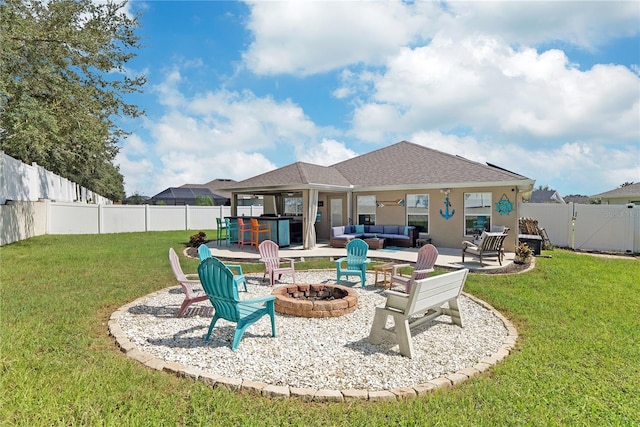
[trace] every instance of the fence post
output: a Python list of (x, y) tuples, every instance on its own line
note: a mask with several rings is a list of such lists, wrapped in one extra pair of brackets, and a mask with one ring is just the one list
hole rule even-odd
[(191, 228), (189, 227), (190, 221), (190, 207), (189, 205), (185, 205), (185, 230), (189, 230)]
[(144, 205), (145, 209), (145, 232), (149, 231), (150, 227), (150, 205), (146, 204)]
[(103, 224), (104, 218), (103, 206), (104, 205), (100, 204), (98, 206), (97, 204), (98, 210), (98, 234), (103, 234), (103, 230), (104, 228)]

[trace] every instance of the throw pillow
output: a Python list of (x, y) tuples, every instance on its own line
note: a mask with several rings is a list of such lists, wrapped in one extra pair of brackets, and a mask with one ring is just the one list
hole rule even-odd
[(404, 235), (408, 236), (409, 234), (409, 226), (405, 226), (404, 229)]
[(355, 233), (364, 233), (364, 225), (355, 225)]

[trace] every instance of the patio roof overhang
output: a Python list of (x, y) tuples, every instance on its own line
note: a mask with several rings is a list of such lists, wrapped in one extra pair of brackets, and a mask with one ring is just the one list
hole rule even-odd
[(478, 188), (504, 186), (510, 186), (518, 189), (519, 192), (528, 191), (532, 191), (536, 180), (525, 179), (527, 180), (498, 181), (486, 182), (451, 182), (429, 183), (407, 184), (401, 184), (389, 186), (355, 186), (351, 191), (357, 192), (382, 191), (422, 190), (434, 189), (455, 188)]
[(223, 190), (237, 194), (273, 195), (290, 192), (299, 192), (305, 190), (314, 189), (325, 192), (346, 192), (353, 191), (353, 186), (340, 186), (317, 183), (309, 183), (307, 184), (294, 184), (282, 185), (266, 186), (246, 187), (226, 188)]

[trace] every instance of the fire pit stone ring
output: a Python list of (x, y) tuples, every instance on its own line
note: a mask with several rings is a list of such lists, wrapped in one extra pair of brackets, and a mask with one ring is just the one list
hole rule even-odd
[(275, 288), (271, 293), (276, 296), (275, 303), (275, 311), (279, 313), (302, 317), (313, 318), (317, 318), (338, 317), (355, 311), (358, 305), (358, 300), (356, 291), (344, 286), (329, 284), (296, 284), (291, 285), (286, 285)]

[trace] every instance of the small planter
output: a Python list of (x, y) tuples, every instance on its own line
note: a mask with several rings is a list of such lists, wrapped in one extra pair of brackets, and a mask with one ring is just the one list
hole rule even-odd
[(533, 255), (531, 248), (522, 242), (516, 249), (515, 251), (514, 264), (529, 264)]

